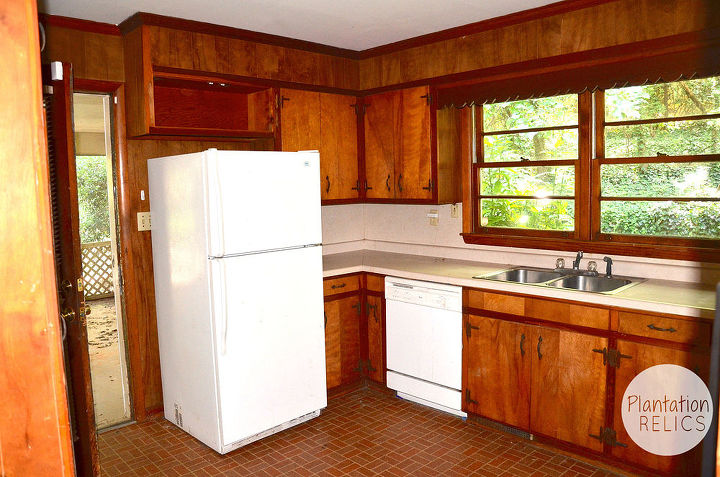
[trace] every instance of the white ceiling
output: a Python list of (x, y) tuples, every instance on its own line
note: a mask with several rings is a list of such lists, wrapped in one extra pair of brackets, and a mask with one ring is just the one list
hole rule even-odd
[(434, 32), (552, 3), (557, 0), (259, 0), (39, 0), (39, 10), (49, 14), (117, 24), (139, 11), (183, 18), (284, 36), (355, 50), (362, 50), (425, 34)]

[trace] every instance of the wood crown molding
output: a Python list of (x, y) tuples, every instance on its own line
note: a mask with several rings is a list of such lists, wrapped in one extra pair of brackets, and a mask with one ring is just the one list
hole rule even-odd
[(116, 25), (68, 17), (52, 15), (41, 13), (38, 16), (41, 23), (46, 25), (83, 31), (108, 35), (121, 36), (121, 29)]

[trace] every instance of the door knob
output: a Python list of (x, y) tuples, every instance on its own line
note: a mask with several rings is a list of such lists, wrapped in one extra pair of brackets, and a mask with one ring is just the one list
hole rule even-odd
[(84, 312), (86, 316), (91, 314), (91, 307), (89, 305), (85, 304), (84, 307)]
[(68, 322), (73, 320), (76, 316), (75, 311), (69, 308), (64, 308), (60, 314), (60, 318), (63, 320)]

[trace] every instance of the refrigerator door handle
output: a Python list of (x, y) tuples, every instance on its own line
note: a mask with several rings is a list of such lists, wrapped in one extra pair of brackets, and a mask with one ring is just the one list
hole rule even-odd
[(222, 284), (220, 288), (221, 302), (222, 317), (221, 317), (223, 325), (222, 332), (221, 354), (225, 355), (227, 351), (227, 339), (229, 319), (228, 318), (227, 289), (226, 264), (224, 260), (219, 260), (220, 278)]

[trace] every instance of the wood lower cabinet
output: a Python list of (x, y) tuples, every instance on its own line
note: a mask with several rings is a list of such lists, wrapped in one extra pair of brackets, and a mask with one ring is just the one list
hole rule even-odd
[(623, 396), (626, 389), (634, 377), (649, 367), (661, 364), (673, 364), (685, 367), (697, 373), (706, 383), (709, 375), (709, 361), (707, 353), (690, 352), (679, 349), (623, 340), (618, 340), (617, 347), (619, 352), (628, 357), (621, 360), (620, 365), (615, 374), (615, 390), (613, 428), (617, 434), (616, 440), (625, 446), (613, 446), (612, 455), (629, 462), (672, 475), (699, 475), (699, 465), (701, 460), (702, 444), (684, 454), (676, 456), (660, 456), (647, 452), (634, 443), (625, 430), (621, 410)]
[(530, 385), (532, 356), (531, 351), (531, 327), (512, 322), (472, 315), (468, 315), (466, 319), (464, 342), (466, 357), (466, 399), (467, 411), (525, 430), (530, 430)]
[(358, 199), (361, 187), (358, 171), (357, 138), (357, 121), (356, 110), (357, 98), (351, 96), (290, 89), (280, 89), (279, 96), (282, 151), (316, 150), (320, 151), (321, 187), (321, 199), (325, 201)]
[(326, 372), (327, 385), (328, 389), (344, 384), (348, 384), (357, 380), (361, 377), (359, 365), (360, 361), (360, 311), (361, 305), (360, 294), (348, 297), (334, 299), (325, 302), (326, 323), (325, 328)]
[(367, 294), (365, 302), (368, 337), (368, 351), (367, 374), (369, 379), (381, 383), (385, 383), (385, 352), (384, 348), (385, 338), (385, 330), (384, 321), (385, 317), (384, 306), (385, 299), (381, 296)]
[(525, 430), (538, 437), (562, 441), (599, 455), (665, 475), (699, 475), (702, 445), (680, 456), (661, 456), (648, 453), (632, 441), (625, 430), (621, 410), (623, 394), (633, 378), (646, 369), (659, 364), (676, 364), (692, 370), (707, 382), (709, 371), (709, 337), (712, 325), (710, 321), (695, 318), (586, 305), (581, 303), (474, 289), (464, 289), (465, 328), (463, 366), (465, 411)]
[(608, 348), (608, 338), (536, 325), (531, 331), (530, 352), (532, 357), (530, 427), (531, 431), (600, 452), (603, 450), (603, 443), (590, 435), (598, 435), (605, 422), (606, 382), (606, 369), (603, 359), (603, 355), (593, 351)]
[(591, 437), (605, 423), (605, 369), (602, 356), (592, 351), (607, 346), (607, 339), (575, 332), (472, 315), (467, 315), (465, 328), (466, 354), (466, 405), (468, 411), (511, 426), (564, 441), (601, 452), (603, 443)]

